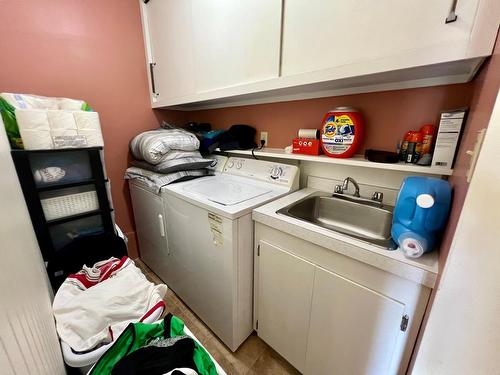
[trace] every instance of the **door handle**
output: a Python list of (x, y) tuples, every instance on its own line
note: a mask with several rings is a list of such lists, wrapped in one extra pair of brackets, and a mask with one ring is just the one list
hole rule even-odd
[(458, 2), (458, 0), (452, 0), (452, 4), (448, 15), (445, 21), (446, 25), (448, 23), (454, 22), (457, 20), (456, 9)]
[(161, 237), (165, 237), (165, 230), (163, 216), (160, 214), (158, 214), (158, 222), (160, 231), (160, 235)]
[(156, 66), (156, 63), (151, 63), (149, 64), (150, 72), (151, 82), (152, 92), (154, 95), (158, 95), (157, 91), (156, 93), (155, 85), (154, 70), (154, 66)]

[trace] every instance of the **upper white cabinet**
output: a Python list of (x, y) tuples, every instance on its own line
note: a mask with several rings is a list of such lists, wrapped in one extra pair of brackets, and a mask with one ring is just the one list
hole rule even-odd
[(230, 86), (245, 84), (278, 77), (279, 73), (281, 14), (281, 0), (192, 0), (192, 24), (194, 43), (196, 90), (200, 92), (218, 89)]
[(164, 100), (178, 98), (195, 93), (193, 37), (191, 12), (192, 6), (192, 0), (151, 0), (146, 4), (142, 5), (143, 26), (144, 30), (152, 99), (153, 104)]
[(302, 0), (287, 0), (284, 4), (283, 53), (282, 73), (284, 76), (308, 72), (344, 67), (338, 74), (363, 74), (386, 70), (438, 63), (467, 57), (469, 41), (480, 0), (459, 0), (456, 5), (456, 20), (446, 24), (446, 19), (450, 14), (453, 0), (406, 0), (402, 1), (386, 0), (373, 1), (369, 0), (346, 1)]
[(500, 0), (358, 0), (216, 0), (140, 0), (152, 95), (152, 107), (174, 107), (194, 109), (279, 101), (465, 82), (471, 79), (485, 58), (492, 53), (498, 31), (500, 16)]
[(165, 104), (190, 102), (195, 94), (238, 85), (247, 84), (278, 77), (279, 73), (281, 20), (281, 0), (151, 0), (142, 5), (142, 14), (149, 68), (153, 103)]

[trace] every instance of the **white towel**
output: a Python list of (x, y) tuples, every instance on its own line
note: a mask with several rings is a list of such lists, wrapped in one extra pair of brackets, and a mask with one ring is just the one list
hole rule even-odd
[(16, 109), (15, 113), (17, 122), (25, 150), (60, 148), (73, 147), (91, 147), (104, 146), (100, 125), (98, 113), (94, 112), (61, 110), (21, 109)]
[(60, 338), (76, 351), (85, 351), (90, 350), (100, 345), (110, 343), (120, 335), (129, 323), (138, 321), (150, 312), (164, 307), (163, 299), (167, 290), (167, 286), (163, 284), (155, 285), (148, 280), (129, 258), (125, 257), (120, 260), (113, 258), (96, 264), (91, 268), (86, 266), (78, 273), (67, 278), (55, 295), (53, 305), (53, 311), (56, 321), (56, 327)]

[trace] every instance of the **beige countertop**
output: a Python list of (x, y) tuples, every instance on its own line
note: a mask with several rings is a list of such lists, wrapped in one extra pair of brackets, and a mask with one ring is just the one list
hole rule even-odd
[(323, 228), (311, 223), (276, 213), (278, 210), (319, 191), (311, 188), (305, 188), (262, 206), (254, 209), (252, 216), (255, 221), (281, 231), (367, 264), (408, 280), (418, 283), (430, 288), (434, 288), (438, 272), (438, 253), (435, 251), (428, 253), (417, 259), (407, 259), (400, 250), (388, 250), (334, 231)]

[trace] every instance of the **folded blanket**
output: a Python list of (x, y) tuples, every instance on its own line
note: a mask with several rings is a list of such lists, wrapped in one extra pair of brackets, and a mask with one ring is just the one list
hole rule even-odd
[(173, 159), (169, 158), (155, 165), (142, 161), (134, 160), (130, 163), (136, 167), (152, 171), (156, 173), (167, 174), (179, 171), (188, 170), (200, 169), (212, 166), (216, 160), (202, 158), (198, 151), (191, 152), (179, 151), (177, 152), (172, 152), (180, 156), (183, 154), (188, 154), (193, 156), (178, 157)]
[(182, 129), (156, 129), (158, 130), (147, 131), (140, 134), (133, 138), (130, 144), (130, 148), (133, 155), (137, 160), (143, 160), (151, 164), (158, 164), (165, 160), (166, 160), (168, 153), (175, 150), (190, 151), (194, 151), (199, 149), (199, 141), (194, 134), (188, 132)]
[(214, 171), (206, 169), (185, 170), (167, 174), (161, 174), (135, 167), (129, 167), (126, 171), (124, 179), (138, 179), (144, 182), (148, 186), (155, 189), (158, 194), (162, 187), (171, 183), (183, 181), (201, 177), (213, 175)]
[(167, 290), (167, 286), (163, 284), (155, 285), (147, 280), (131, 259), (125, 257), (121, 259), (113, 258), (95, 264), (92, 268), (84, 266), (77, 274), (70, 275), (64, 282), (55, 295), (53, 303), (53, 311), (56, 321), (56, 327), (61, 340), (65, 341), (72, 349), (78, 352), (87, 351), (102, 345), (110, 343), (120, 335), (129, 323), (139, 321), (159, 308), (164, 308), (163, 299)]
[(15, 112), (17, 122), (24, 148), (28, 150), (39, 149), (65, 148), (70, 147), (88, 147), (103, 146), (104, 142), (102, 137), (100, 125), (99, 116), (97, 112), (58, 110), (24, 109), (17, 109)]

